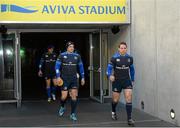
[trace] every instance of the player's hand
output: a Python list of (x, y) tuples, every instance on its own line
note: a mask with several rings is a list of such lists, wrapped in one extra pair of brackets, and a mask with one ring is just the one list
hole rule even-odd
[(41, 70), (39, 70), (38, 75), (40, 77), (42, 77), (43, 74)]
[(85, 79), (83, 77), (81, 80), (81, 85), (84, 86), (85, 84)]
[(58, 77), (56, 81), (57, 81), (57, 85), (60, 86), (64, 85), (63, 84), (63, 79), (62, 81), (61, 77)]
[(111, 82), (115, 81), (115, 78), (112, 74), (109, 78)]

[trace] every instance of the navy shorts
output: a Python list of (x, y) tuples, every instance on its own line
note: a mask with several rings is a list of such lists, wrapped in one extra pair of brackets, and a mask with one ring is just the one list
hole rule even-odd
[(47, 72), (44, 76), (45, 80), (52, 79), (56, 79), (56, 74), (55, 73), (47, 74)]
[(70, 89), (78, 89), (78, 80), (77, 76), (62, 76), (63, 81), (62, 90), (66, 91)]
[(114, 92), (118, 92), (119, 94), (122, 90), (123, 89), (132, 89), (133, 87), (132, 88), (132, 83), (130, 79), (127, 79), (123, 80), (115, 80), (112, 84), (112, 91)]

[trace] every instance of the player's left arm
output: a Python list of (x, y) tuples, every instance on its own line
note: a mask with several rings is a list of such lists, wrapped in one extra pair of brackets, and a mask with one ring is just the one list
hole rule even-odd
[(85, 83), (85, 76), (83, 75), (85, 75), (84, 71), (84, 67), (80, 56), (79, 57), (79, 63), (78, 61), (79, 70), (81, 77), (81, 85), (84, 85)]
[(61, 58), (61, 54), (60, 54), (56, 61), (55, 65), (56, 77), (59, 78), (61, 74), (60, 71), (61, 66), (62, 62)]
[(40, 77), (42, 77), (43, 73), (42, 72), (42, 65), (44, 64), (45, 60), (45, 54), (43, 54), (40, 60), (39, 66), (39, 70), (38, 75)]
[(131, 58), (130, 71), (131, 81), (134, 82), (135, 78), (135, 71), (133, 63), (133, 58)]

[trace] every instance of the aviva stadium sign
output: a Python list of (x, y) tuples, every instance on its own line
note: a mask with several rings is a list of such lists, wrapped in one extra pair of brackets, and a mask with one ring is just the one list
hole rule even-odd
[(130, 0), (0, 0), (0, 23), (129, 23), (130, 21)]

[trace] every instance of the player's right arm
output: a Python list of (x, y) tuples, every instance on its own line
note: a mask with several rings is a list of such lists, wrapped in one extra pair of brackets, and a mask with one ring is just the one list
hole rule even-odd
[(60, 54), (56, 61), (55, 68), (56, 73), (56, 77), (59, 78), (61, 74), (60, 75), (60, 70), (62, 62), (61, 60), (61, 56)]
[(115, 58), (113, 56), (108, 64), (106, 73), (107, 75), (111, 82), (112, 80), (112, 83), (115, 79), (114, 74), (113, 76), (113, 71), (115, 63)]
[(45, 59), (45, 55), (43, 54), (40, 60), (39, 66), (39, 70), (38, 75), (40, 77), (42, 77), (42, 73), (43, 75), (42, 71), (42, 67), (44, 63)]
[(61, 68), (62, 62), (61, 58), (61, 54), (60, 54), (57, 59), (56, 61), (55, 68), (57, 81), (58, 85), (62, 86), (60, 85), (62, 85), (62, 80), (60, 76), (61, 74), (60, 70)]

